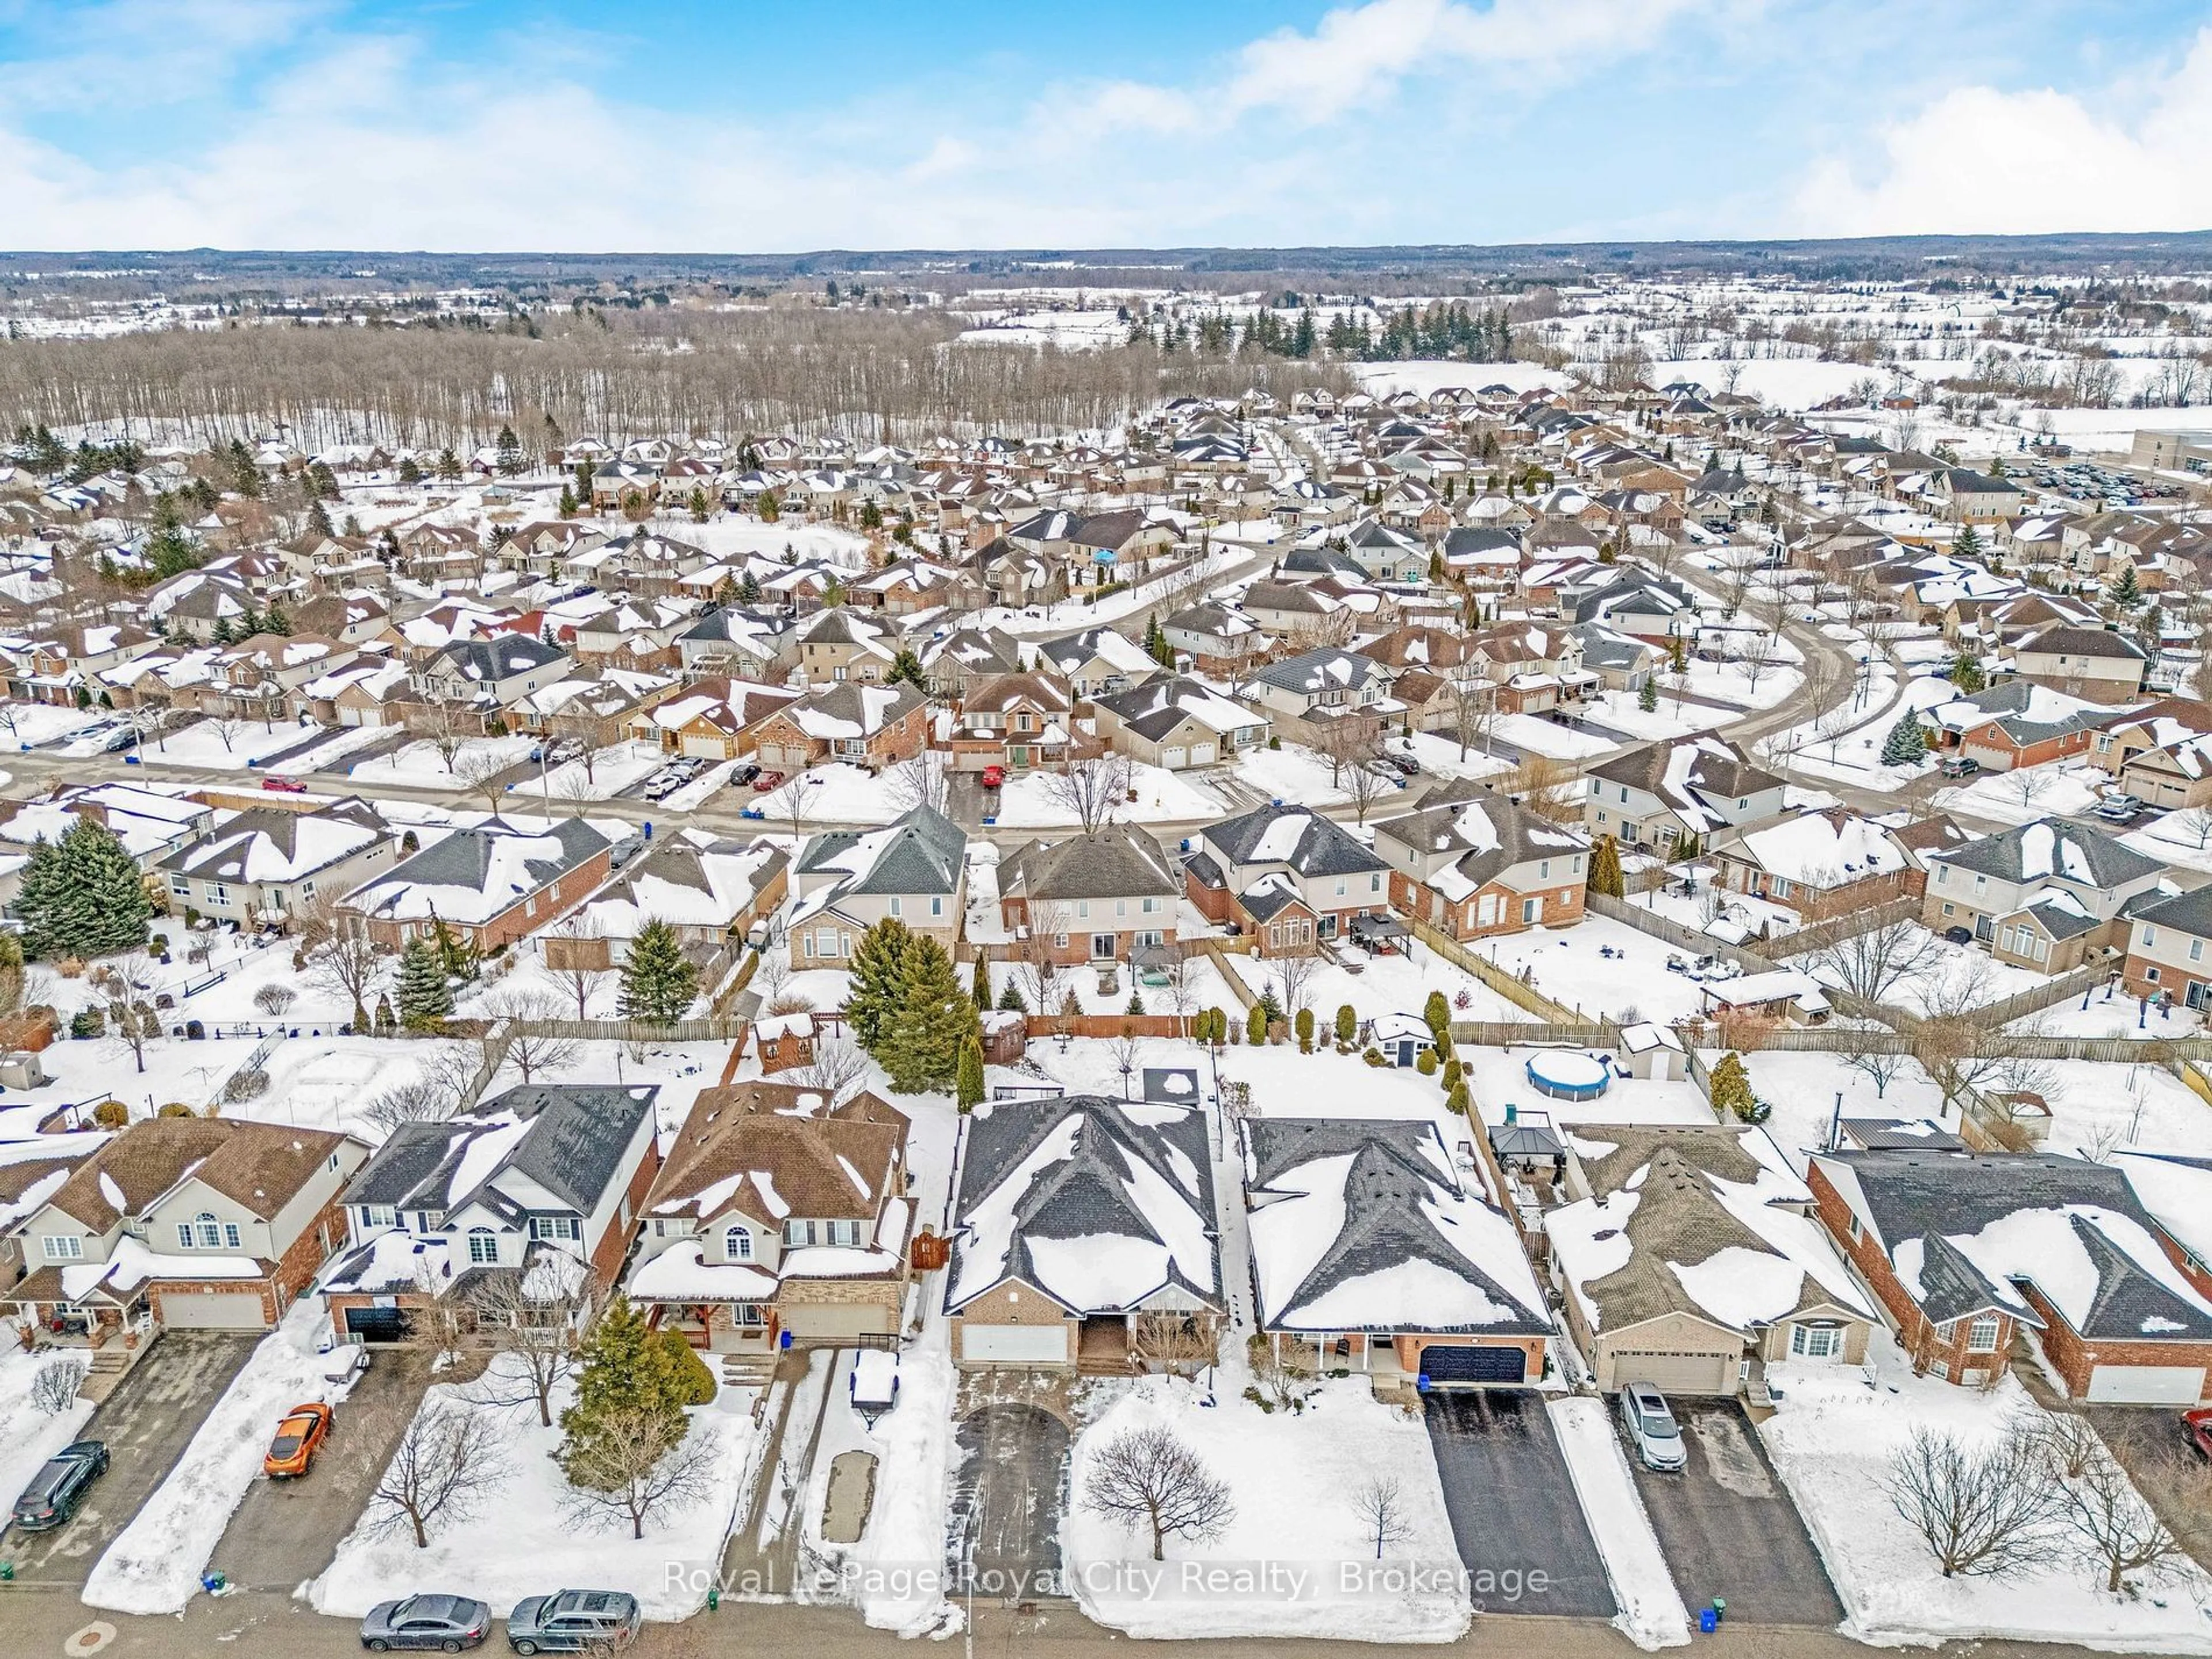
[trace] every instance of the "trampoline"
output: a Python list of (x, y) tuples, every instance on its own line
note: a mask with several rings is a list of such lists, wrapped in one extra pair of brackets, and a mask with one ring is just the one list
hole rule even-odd
[(1542, 1094), (1559, 1100), (1581, 1101), (1596, 1098), (1607, 1092), (1612, 1076), (1610, 1066), (1604, 1060), (1586, 1053), (1547, 1051), (1532, 1056), (1525, 1064), (1525, 1073), (1530, 1085)]

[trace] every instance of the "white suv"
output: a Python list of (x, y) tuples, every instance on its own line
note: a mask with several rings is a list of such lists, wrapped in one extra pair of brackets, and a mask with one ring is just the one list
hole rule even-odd
[(1680, 1430), (1662, 1393), (1651, 1384), (1638, 1382), (1627, 1385), (1620, 1392), (1620, 1409), (1630, 1439), (1645, 1466), (1656, 1472), (1680, 1472), (1686, 1467), (1686, 1453)]

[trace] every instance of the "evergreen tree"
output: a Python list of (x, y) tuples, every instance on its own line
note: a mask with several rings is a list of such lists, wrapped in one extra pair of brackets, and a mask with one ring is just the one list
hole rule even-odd
[(655, 1423), (670, 1449), (681, 1441), (689, 1427), (683, 1407), (696, 1386), (661, 1339), (671, 1333), (655, 1333), (626, 1297), (617, 1297), (593, 1324), (581, 1344), (573, 1402), (559, 1419), (564, 1438), (559, 1457), (565, 1473), (584, 1463), (592, 1442), (610, 1421), (642, 1411)]
[(2118, 574), (2107, 589), (2107, 594), (2112, 604), (2123, 610), (2130, 610), (2141, 601), (2142, 592), (2136, 569), (2132, 563), (2123, 562)]
[(1961, 651), (1952, 664), (1949, 678), (1955, 689), (1963, 693), (1971, 694), (1983, 690), (1986, 684), (1985, 676), (1977, 658), (1970, 652)]
[(888, 676), (888, 684), (905, 683), (927, 694), (927, 677), (920, 659), (910, 647), (901, 646), (896, 652)]
[(1263, 1006), (1255, 1003), (1249, 1012), (1246, 1023), (1248, 1040), (1255, 1048), (1264, 1044), (1267, 1039), (1268, 1024), (1267, 1012)]
[(432, 945), (441, 971), (449, 977), (472, 981), (477, 977), (480, 965), (479, 953), (474, 943), (458, 933), (441, 918), (434, 918)]
[(998, 1009), (1003, 1012), (1028, 1012), (1026, 1000), (1018, 985), (1010, 979), (1001, 993), (997, 1004)]
[(1974, 526), (1967, 524), (1960, 530), (1953, 544), (1953, 552), (1962, 559), (1979, 559), (1984, 548), (1981, 537)]
[(617, 1005), (622, 1018), (670, 1025), (683, 1017), (696, 994), (697, 975), (696, 967), (684, 957), (673, 927), (656, 918), (647, 922), (632, 942), (623, 966)]
[(955, 1087), (956, 1100), (960, 1110), (967, 1113), (983, 1100), (985, 1090), (984, 1060), (979, 1035), (972, 1034), (962, 1041), (959, 1050)]
[(147, 940), (151, 908), (139, 868), (113, 832), (88, 818), (79, 817), (57, 843), (41, 838), (33, 843), (21, 876), (15, 911), (25, 923), (24, 947), (33, 955), (46, 959), (88, 958), (141, 945)]
[(410, 455), (402, 457), (398, 464), (397, 472), (398, 482), (404, 486), (419, 485), (423, 480), (423, 474), (420, 466)]
[(511, 476), (521, 473), (527, 469), (527, 461), (516, 434), (511, 426), (502, 424), (495, 439), (495, 464), (500, 472)]
[(396, 990), (397, 1013), (400, 1023), (409, 1030), (418, 1034), (435, 1030), (453, 1012), (454, 1002), (452, 988), (436, 950), (429, 939), (419, 936), (409, 941), (402, 953)]
[(979, 951), (974, 965), (971, 996), (979, 1012), (990, 1011), (993, 1005), (988, 959)]
[(1440, 1053), (1449, 1053), (1451, 1046), (1450, 1032), (1451, 1013), (1449, 1004), (1441, 990), (1431, 990), (1425, 1001), (1424, 1010), (1425, 1022), (1431, 1031), (1437, 1047)]
[(322, 501), (318, 499), (311, 501), (307, 518), (307, 528), (310, 533), (327, 537), (334, 534), (331, 520)]
[(749, 567), (743, 574), (738, 586), (738, 600), (743, 605), (757, 605), (762, 600), (762, 590), (755, 573)]
[(1887, 766), (1910, 766), (1924, 759), (1927, 751), (1924, 735), (1913, 712), (1906, 711), (1888, 732), (1880, 754), (1881, 763)]
[(1638, 705), (1642, 713), (1652, 713), (1657, 710), (1659, 697), (1656, 680), (1647, 675), (1639, 685), (1638, 694)]
[(1348, 1047), (1356, 1039), (1358, 1025), (1358, 1017), (1354, 1006), (1347, 1003), (1340, 1006), (1334, 1016), (1334, 1034), (1338, 1044)]
[(933, 937), (911, 934), (900, 963), (897, 1002), (872, 1053), (884, 1067), (894, 1091), (908, 1094), (945, 1089), (955, 1084), (962, 1042), (979, 1035), (978, 1011), (960, 987), (950, 957)]
[(1600, 836), (1591, 854), (1587, 884), (1589, 892), (1615, 898), (1625, 897), (1625, 882), (1618, 842), (1610, 835)]
[(695, 486), (690, 493), (686, 505), (694, 522), (705, 523), (709, 520), (711, 510), (708, 498), (702, 488)]
[(1678, 675), (1686, 674), (1688, 668), (1687, 642), (1682, 635), (1677, 634), (1671, 636), (1668, 650), (1668, 665), (1671, 672)]
[(1748, 1121), (1755, 1113), (1757, 1102), (1741, 1055), (1731, 1049), (1712, 1067), (1710, 1076), (1710, 1096), (1714, 1109)]
[(572, 519), (577, 515), (578, 508), (577, 498), (573, 485), (564, 483), (559, 497), (557, 509), (559, 516), (564, 520)]
[(882, 1042), (897, 1005), (904, 960), (915, 937), (900, 920), (888, 918), (867, 928), (857, 944), (848, 969), (849, 992), (842, 1011), (855, 1042), (872, 1054)]
[(441, 450), (436, 466), (437, 475), (442, 480), (450, 481), (458, 480), (463, 474), (462, 464), (453, 448), (447, 447)]

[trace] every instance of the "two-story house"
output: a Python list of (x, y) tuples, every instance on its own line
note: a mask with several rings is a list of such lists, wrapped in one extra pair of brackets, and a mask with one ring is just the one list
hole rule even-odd
[(1480, 938), (1538, 927), (1571, 926), (1583, 916), (1588, 841), (1579, 832), (1558, 825), (1468, 779), (1440, 782), (1425, 791), (1409, 813), (1376, 823), (1374, 848), (1389, 865), (1391, 904), (1457, 939)]
[(1928, 856), (1922, 921), (1933, 930), (1967, 927), (2000, 960), (2054, 975), (2080, 965), (2094, 951), (2125, 946), (2128, 925), (2123, 916), (2132, 901), (2154, 894), (2165, 868), (2161, 863), (2092, 828), (2048, 817)]
[(952, 768), (965, 772), (998, 764), (1012, 773), (1060, 764), (1068, 759), (1073, 736), (1073, 697), (1055, 681), (1041, 673), (1013, 673), (983, 681), (963, 696), (947, 742)]
[(400, 837), (367, 802), (349, 797), (303, 812), (262, 807), (238, 813), (204, 840), (179, 848), (155, 863), (152, 872), (167, 888), (174, 911), (192, 910), (248, 927), (283, 927), (313, 906), (319, 896), (348, 893), (392, 864)]
[(349, 1246), (325, 1271), (319, 1287), (339, 1340), (401, 1343), (415, 1334), (417, 1317), (440, 1304), (466, 1311), (472, 1294), (497, 1273), (526, 1274), (549, 1251), (571, 1257), (601, 1287), (611, 1285), (625, 1259), (646, 1195), (659, 1171), (654, 1085), (523, 1085), (447, 1119), (401, 1124), (346, 1186), (343, 1195)]
[(1347, 649), (1328, 646), (1255, 669), (1242, 678), (1240, 697), (1267, 713), (1273, 722), (1313, 742), (1330, 725), (1349, 720), (1380, 726), (1382, 716), (1398, 708), (1389, 696), (1390, 672), (1376, 660)]
[(1185, 893), (1205, 916), (1256, 938), (1264, 956), (1312, 954), (1318, 942), (1344, 937), (1356, 915), (1389, 914), (1390, 865), (1337, 823), (1301, 804), (1272, 804), (1204, 829), (1184, 866)]
[(434, 652), (414, 674), (414, 689), (423, 702), (506, 709), (574, 667), (567, 653), (539, 639), (525, 635), (506, 634), (486, 638), (458, 640)]
[(922, 693), (906, 682), (888, 685), (854, 682), (816, 685), (768, 714), (754, 726), (754, 749), (763, 766), (794, 774), (826, 761), (842, 762), (872, 771), (915, 757), (925, 745), (928, 736), (928, 703)]
[(915, 1220), (906, 1164), (908, 1116), (871, 1092), (835, 1104), (818, 1090), (757, 1080), (702, 1091), (643, 1206), (637, 1258), (626, 1291), (659, 1328), (678, 1330), (694, 1347), (772, 1359), (787, 1335), (794, 1345), (837, 1344), (897, 1334), (910, 1273), (908, 1249)]
[(1060, 963), (1142, 960), (1150, 953), (1171, 953), (1177, 937), (1177, 902), (1183, 885), (1176, 866), (1152, 836), (1141, 829), (1117, 823), (1055, 841), (1033, 840), (1006, 854), (999, 866), (998, 884), (1002, 919), (1006, 930)]
[(146, 1318), (157, 1328), (264, 1329), (275, 1326), (345, 1236), (339, 1194), (368, 1154), (367, 1147), (343, 1133), (234, 1120), (179, 1116), (145, 1119), (129, 1127), (76, 1166), (45, 1201), (11, 1230), (30, 1272), (0, 1303), (32, 1322), (100, 1344)]
[(432, 933), (441, 921), (459, 938), (485, 951), (526, 937), (557, 918), (608, 877), (613, 845), (599, 830), (578, 817), (553, 821), (540, 828), (525, 828), (493, 817), (476, 825), (455, 830), (348, 894), (343, 908), (363, 917), (372, 936), (391, 949), (400, 949), (410, 939)]
[(848, 681), (879, 684), (889, 679), (899, 646), (896, 631), (879, 619), (844, 606), (836, 605), (823, 610), (799, 628), (797, 639), (798, 672), (804, 684), (817, 686)]
[(1588, 767), (1583, 822), (1594, 836), (1612, 835), (1624, 846), (1668, 851), (1687, 838), (1705, 839), (1723, 827), (1744, 825), (1778, 815), (1784, 809), (1784, 781), (1752, 762), (1735, 743), (1709, 733), (1656, 742)]
[(2142, 690), (2149, 665), (2148, 653), (2128, 636), (2108, 629), (2061, 623), (2019, 638), (2011, 647), (2013, 670), (2019, 678), (2109, 705), (2133, 697)]
[(792, 965), (801, 969), (848, 963), (863, 933), (876, 922), (896, 918), (913, 931), (931, 935), (951, 952), (960, 938), (966, 902), (966, 833), (935, 809), (922, 804), (881, 830), (864, 832), (841, 830), (813, 835), (802, 847), (789, 875), (793, 900), (785, 920)]

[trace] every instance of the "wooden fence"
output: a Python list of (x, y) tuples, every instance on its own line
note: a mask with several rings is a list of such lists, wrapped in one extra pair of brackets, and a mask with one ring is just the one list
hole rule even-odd
[(1677, 949), (1695, 955), (1714, 955), (1734, 962), (1749, 974), (1772, 971), (1778, 964), (1755, 951), (1721, 941), (1654, 910), (1602, 894), (1586, 894), (1587, 910), (1644, 933)]
[(1594, 1024), (1580, 1011), (1560, 1003), (1485, 959), (1418, 917), (1409, 917), (1407, 923), (1413, 935), (1423, 944), (1513, 1004), (1540, 1019), (1566, 1025)]

